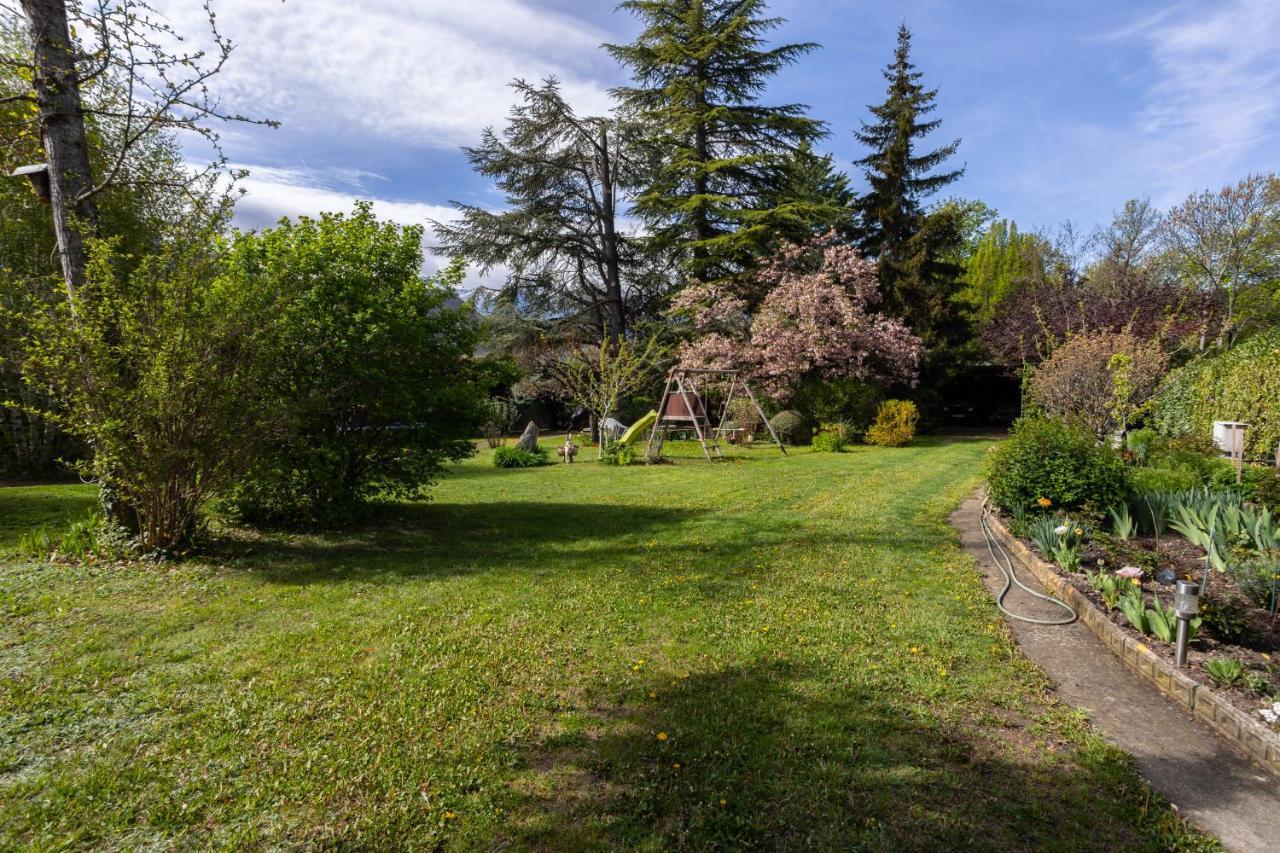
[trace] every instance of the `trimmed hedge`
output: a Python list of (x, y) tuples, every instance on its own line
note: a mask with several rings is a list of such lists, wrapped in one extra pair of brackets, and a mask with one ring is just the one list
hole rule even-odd
[(1251, 424), (1246, 436), (1246, 453), (1254, 458), (1272, 459), (1280, 442), (1280, 328), (1253, 337), (1230, 350), (1199, 358), (1167, 376), (1157, 397), (1151, 419), (1153, 426), (1166, 435), (1189, 435), (1207, 438), (1212, 436), (1212, 423), (1218, 420), (1239, 421)]
[(844, 438), (840, 432), (836, 431), (824, 431), (815, 435), (812, 441), (812, 449), (817, 452), (842, 452), (844, 448)]
[(802, 445), (807, 444), (811, 441), (813, 434), (812, 421), (800, 412), (795, 410), (785, 410), (778, 413), (770, 420), (770, 424), (780, 440), (785, 444), (794, 445)]

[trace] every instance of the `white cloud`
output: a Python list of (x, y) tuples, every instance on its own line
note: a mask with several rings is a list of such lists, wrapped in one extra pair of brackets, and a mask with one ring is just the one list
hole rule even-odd
[(1280, 112), (1280, 56), (1275, 48), (1280, 41), (1280, 5), (1272, 0), (1239, 0), (1233, 3), (1211, 6), (1199, 3), (1151, 19), (1130, 33), (1148, 45), (1155, 74), (1140, 120), (1140, 131), (1147, 137), (1165, 141), (1171, 153), (1180, 152), (1173, 162), (1187, 168), (1203, 162), (1232, 163), (1276, 132), (1276, 122)]
[(1248, 173), (1276, 169), (1273, 140), (1280, 134), (1280, 16), (1280, 4), (1272, 0), (1232, 0), (1211, 4), (1196, 1), (1178, 4), (1097, 38), (1093, 47), (1102, 61), (1119, 49), (1132, 64), (1128, 74), (1113, 79), (1115, 92), (1097, 92), (1095, 102), (1100, 110), (1128, 96), (1135, 99), (1128, 113), (1114, 120), (1080, 120), (1070, 115), (1055, 116), (1035, 133), (1036, 146), (1011, 181), (1020, 194), (1032, 200), (1027, 217), (1048, 226), (1081, 210), (1119, 209), (1125, 199), (1146, 196), (1162, 208), (1176, 204), (1190, 193), (1231, 183)]
[[(441, 147), (475, 142), (481, 127), (501, 122), (513, 98), (507, 84), (514, 78), (560, 77), (566, 95), (583, 113), (605, 110), (608, 100), (603, 81), (614, 71), (599, 47), (608, 35), (579, 20), (530, 6), (528, 0), (385, 0), (376, 3), (347, 0), (216, 0), (219, 28), (238, 46), (214, 85), (230, 109), (280, 120), (307, 133), (368, 134), (385, 141)], [(166, 0), (159, 4), (178, 32), (200, 45), (208, 30), (195, 0)]]

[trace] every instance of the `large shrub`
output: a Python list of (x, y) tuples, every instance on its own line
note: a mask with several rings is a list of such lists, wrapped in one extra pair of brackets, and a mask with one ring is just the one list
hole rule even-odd
[(1280, 330), (1274, 329), (1249, 339), (1232, 349), (1203, 357), (1170, 374), (1157, 395), (1152, 419), (1157, 429), (1168, 435), (1208, 438), (1212, 436), (1212, 422), (1220, 420), (1247, 422), (1251, 426), (1246, 435), (1246, 453), (1256, 458), (1273, 458), (1280, 438)]
[(112, 242), (98, 241), (92, 247), (88, 280), (75, 297), (42, 302), (29, 327), (28, 375), (51, 395), (58, 424), (93, 449), (93, 457), (81, 465), (82, 472), (103, 482), (105, 507), (145, 551), (172, 552), (188, 544), (195, 530), (201, 504), (243, 471), (268, 411), (254, 370), (264, 357), (261, 335), (274, 296), (220, 275), (222, 250), (216, 224), (169, 237), (156, 253), (122, 264)]
[(324, 523), (340, 519), (364, 501), (383, 496), (420, 498), (445, 461), (462, 459), (476, 451), (470, 439), (485, 421), (486, 374), (473, 357), (479, 330), (467, 309), (449, 307), (463, 270), (457, 264), (432, 279), (421, 278), (421, 228), (377, 222), (368, 205), (360, 204), (352, 215), (324, 214), (318, 219), (302, 218), (259, 233), (240, 234), (235, 241), (233, 270), (244, 288), (279, 292), (283, 305), (265, 335), (270, 353), (262, 362), (261, 383), (278, 418), (250, 470), (233, 493), (229, 506), (244, 520), (275, 523)]
[(879, 408), (875, 422), (866, 433), (866, 443), (886, 447), (896, 447), (904, 445), (911, 441), (915, 436), (919, 415), (915, 402), (900, 400), (886, 400)]
[(806, 444), (810, 442), (813, 434), (813, 425), (811, 420), (799, 411), (793, 410), (785, 410), (776, 414), (770, 421), (771, 425), (779, 440), (785, 444), (796, 445)]
[(1104, 331), (1073, 336), (1055, 350), (1052, 356), (1037, 368), (1031, 377), (1030, 394), (1033, 402), (1048, 416), (1074, 420), (1100, 438), (1127, 426), (1129, 421), (1150, 399), (1167, 369), (1168, 359), (1158, 343), (1123, 332), (1116, 333)]
[(1016, 511), (1034, 506), (1041, 499), (1048, 500), (1054, 508), (1072, 509), (1088, 505), (1102, 510), (1120, 501), (1127, 493), (1127, 470), (1119, 454), (1108, 445), (1100, 444), (1090, 432), (1080, 427), (1057, 420), (1038, 418), (1023, 418), (1016, 423), (1008, 439), (989, 455), (987, 467), (988, 484), (993, 501), (1004, 510)]

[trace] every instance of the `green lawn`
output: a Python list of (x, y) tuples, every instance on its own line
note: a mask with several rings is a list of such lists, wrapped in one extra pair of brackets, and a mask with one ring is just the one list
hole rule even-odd
[[(980, 581), (946, 524), (946, 516), (976, 484), (987, 442), (969, 440), (833, 455), (753, 451), (746, 460), (615, 469), (591, 463), (502, 472), (489, 466), (488, 452), (449, 473), (430, 503), (393, 507), (380, 522), (338, 536), (235, 537), (202, 563), (108, 569), (5, 563), (0, 566), (0, 846), (71, 846), (588, 848), (601, 846), (892, 849), (1162, 848), (1201, 844), (1077, 714), (1046, 699), (1043, 677), (1016, 651)], [(34, 519), (33, 500), (84, 503), (84, 489), (0, 490), (0, 509)]]

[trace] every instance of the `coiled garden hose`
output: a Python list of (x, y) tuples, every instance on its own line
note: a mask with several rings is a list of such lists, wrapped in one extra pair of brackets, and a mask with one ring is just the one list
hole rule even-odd
[[(996, 602), (999, 609), (1010, 618), (1027, 623), (1049, 626), (1072, 624), (1078, 617), (1076, 611), (1065, 602), (1055, 597), (1037, 591), (1025, 585), (1017, 578), (1011, 557), (995, 537), (989, 526), (987, 519), (990, 511), (987, 503), (984, 499), (980, 516), (980, 525), (985, 537), (992, 560), (1004, 576), (1004, 587), (997, 596)], [(1064, 618), (1050, 619), (1030, 617), (1015, 613), (1004, 605), (1004, 600), (1014, 584), (1028, 594), (1048, 602), (1067, 611), (1070, 615)], [(997, 549), (1004, 561), (996, 554)]]

